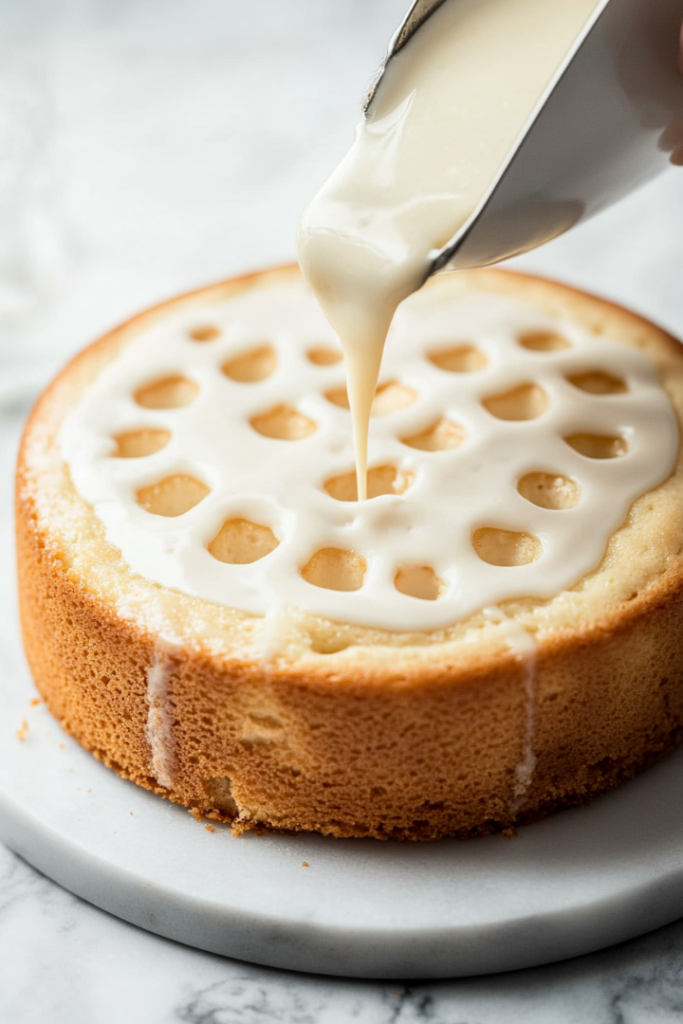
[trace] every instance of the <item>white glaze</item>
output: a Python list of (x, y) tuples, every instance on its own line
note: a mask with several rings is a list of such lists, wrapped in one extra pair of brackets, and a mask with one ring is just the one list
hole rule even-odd
[[(483, 294), (455, 297), (447, 279), (436, 280), (401, 306), (392, 325), (382, 379), (408, 383), (418, 394), (412, 406), (374, 421), (369, 450), (371, 466), (391, 464), (415, 474), (413, 486), (402, 496), (386, 495), (361, 503), (335, 501), (321, 487), (326, 479), (354, 469), (348, 411), (331, 404), (323, 393), (344, 383), (344, 364), (324, 368), (311, 364), (304, 353), (314, 343), (334, 344), (330, 330), (305, 285), (291, 281), (204, 306), (171, 308), (163, 320), (152, 323), (100, 375), (64, 421), (59, 440), (76, 488), (105, 524), (107, 535), (136, 573), (173, 589), (260, 615), (280, 606), (296, 607), (337, 620), (392, 629), (430, 629), (450, 624), (477, 610), (523, 594), (548, 599), (598, 566), (610, 535), (621, 525), (634, 498), (660, 483), (671, 471), (679, 443), (675, 418), (651, 364), (641, 353), (500, 296)], [(249, 565), (229, 565), (216, 561), (206, 549), (224, 521), (239, 516), (271, 527), (281, 543), (271, 555)], [(134, 500), (137, 489), (180, 471), (203, 479), (212, 492), (192, 510), (176, 519), (145, 513)], [(368, 562), (363, 588), (351, 593), (321, 589), (304, 581), (299, 571), (317, 549), (335, 547), (358, 551)], [(482, 563), (471, 546), (472, 531), (487, 526), (532, 533), (540, 539), (544, 554), (531, 565), (502, 568)], [(553, 512), (528, 503), (515, 489), (519, 477), (532, 470), (560, 473), (577, 481), (582, 497), (573, 509)], [(550, 398), (549, 411), (534, 421), (510, 422), (494, 418), (480, 400), (528, 380), (540, 383)], [(145, 383), (181, 371), (201, 388), (195, 401), (184, 409), (148, 410), (135, 405), (132, 392)], [(286, 401), (317, 422), (317, 433), (303, 441), (265, 439), (250, 426), (249, 417)], [(278, 351), (278, 369), (268, 380), (250, 384), (232, 382), (219, 369), (228, 356), (262, 345), (265, 339)], [(169, 429), (173, 437), (165, 449), (143, 459), (114, 459), (113, 434), (147, 425)], [(400, 441), (425, 429), (443, 415), (464, 426), (469, 438), (457, 451), (423, 452)], [(477, 344), (489, 363), (477, 373), (457, 374), (437, 369), (423, 354), (462, 341)], [(419, 600), (396, 591), (394, 577), (399, 565), (430, 565), (445, 585), (438, 601)], [(593, 460), (580, 455), (563, 441), (564, 435), (585, 431), (625, 436), (629, 453), (617, 459)], [(611, 396), (588, 395), (569, 384), (565, 375), (591, 369), (608, 370), (626, 379), (629, 393)], [(516, 341), (519, 331), (559, 329), (572, 347), (551, 353), (526, 351)], [(213, 322), (223, 330), (218, 340), (198, 345), (188, 337), (193, 326)]]
[(354, 145), (304, 213), (299, 230), (299, 261), (322, 307), (341, 340), (347, 362), (358, 475), (358, 493), (364, 498), (368, 425), (388, 327), (398, 304), (423, 284), (433, 256), (468, 221), (491, 186), (502, 163), (596, 5), (598, 0), (462, 0), (441, 5), (388, 65), (365, 120), (358, 125)]

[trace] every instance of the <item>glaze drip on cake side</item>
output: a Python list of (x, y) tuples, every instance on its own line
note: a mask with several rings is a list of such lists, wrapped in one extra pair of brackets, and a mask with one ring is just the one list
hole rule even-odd
[(526, 700), (526, 719), (524, 733), (523, 755), (521, 760), (516, 766), (512, 800), (510, 806), (510, 812), (514, 819), (524, 805), (526, 796), (531, 785), (537, 760), (534, 751), (536, 705), (536, 670), (537, 648), (535, 638), (519, 623), (505, 615), (500, 609), (495, 606), (483, 609), (486, 620), (502, 627), (509, 648), (520, 665), (523, 673), (523, 683)]
[[(599, 564), (610, 536), (622, 523), (633, 500), (668, 477), (678, 450), (678, 430), (668, 399), (649, 360), (635, 350), (496, 294), (458, 294), (447, 279), (435, 280), (401, 307), (392, 326), (380, 385), (384, 384), (370, 441), (369, 462), (381, 494), (364, 503), (345, 500), (354, 467), (343, 363), (333, 361), (337, 343), (308, 289), (292, 275), (287, 284), (269, 284), (221, 301), (173, 306), (144, 325), (131, 343), (102, 371), (62, 424), (59, 441), (77, 490), (92, 505), (132, 571), (167, 587), (261, 615), (284, 605), (334, 620), (391, 629), (430, 630), (462, 619), (477, 610), (520, 595), (547, 599), (570, 587)], [(318, 551), (355, 552), (356, 562), (342, 571), (342, 582), (357, 590), (327, 590), (310, 567)], [(537, 493), (544, 478), (564, 478), (566, 508), (541, 507)], [(191, 508), (177, 515), (158, 514), (160, 496), (178, 513), (177, 494), (163, 482), (192, 479)], [(242, 522), (256, 527), (246, 537), (254, 562), (229, 562), (233, 534)], [(535, 558), (529, 564), (495, 564), (499, 537), (515, 539), (517, 556)], [(130, 436), (152, 438), (153, 453), (132, 458)], [(185, 405), (162, 407), (171, 381), (179, 389)], [(291, 420), (294, 413), (294, 440), (270, 436)], [(601, 459), (580, 453), (602, 444)], [(322, 362), (311, 353), (322, 348), (328, 353)]]
[(172, 726), (167, 701), (167, 688), (172, 665), (172, 661), (164, 650), (156, 650), (147, 671), (147, 695), (148, 709), (147, 738), (150, 749), (150, 771), (160, 785), (167, 789), (172, 789)]
[(355, 144), (304, 213), (299, 229), (298, 250), (300, 264), (333, 328), (338, 332), (346, 358), (360, 497), (365, 498), (367, 439), (371, 408), (388, 328), (398, 304), (423, 285), (436, 253), (462, 229), (487, 194), (505, 160), (579, 34), (598, 6), (598, 0), (461, 0), (443, 3), (387, 65), (364, 121), (357, 126)]

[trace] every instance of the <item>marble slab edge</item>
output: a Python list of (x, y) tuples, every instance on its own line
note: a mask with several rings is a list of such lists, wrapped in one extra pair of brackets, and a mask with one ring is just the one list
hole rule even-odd
[(290, 921), (235, 910), (228, 914), (206, 901), (190, 898), (140, 880), (135, 876), (112, 866), (38, 821), (4, 794), (0, 794), (0, 838), (15, 852), (47, 876), (86, 901), (138, 927), (180, 943), (228, 957), (266, 966), (326, 975), (372, 979), (433, 979), (470, 976), (529, 968), (589, 953), (637, 936), (683, 917), (683, 868), (635, 890), (551, 916), (538, 915), (461, 930), (422, 931), (387, 929), (337, 929), (299, 922), (295, 929)]

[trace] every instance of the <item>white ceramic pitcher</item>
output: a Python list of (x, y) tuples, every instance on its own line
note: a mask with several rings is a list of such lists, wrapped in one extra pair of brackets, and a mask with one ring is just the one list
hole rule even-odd
[[(482, 266), (525, 252), (553, 238), (611, 204), (660, 172), (672, 162), (683, 162), (683, 77), (678, 68), (678, 50), (683, 11), (683, 0), (600, 0), (597, 6), (502, 165), (499, 174), (475, 212), (446, 246), (431, 253), (432, 273), (442, 269)], [(385, 66), (442, 2), (457, 3), (461, 0), (416, 0), (391, 42), (388, 53), (364, 107), (366, 111), (382, 81)]]

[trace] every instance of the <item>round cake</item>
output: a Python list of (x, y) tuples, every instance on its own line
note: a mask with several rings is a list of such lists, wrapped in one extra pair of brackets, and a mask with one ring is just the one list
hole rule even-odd
[(671, 336), (625, 309), (549, 281), (491, 270), (437, 276), (400, 308), (389, 335), (371, 426), (367, 501), (358, 503), (347, 395), (339, 346), (296, 268), (286, 267), (231, 280), (165, 303), (124, 324), (73, 359), (40, 399), (27, 425), (17, 467), (18, 588), (25, 647), (34, 678), (52, 713), (75, 739), (118, 773), (207, 817), (232, 822), (233, 829), (306, 830), (335, 835), (419, 840), (482, 834), (538, 819), (564, 806), (586, 802), (661, 758), (683, 738), (683, 461), (678, 444), (683, 412), (683, 350)]

